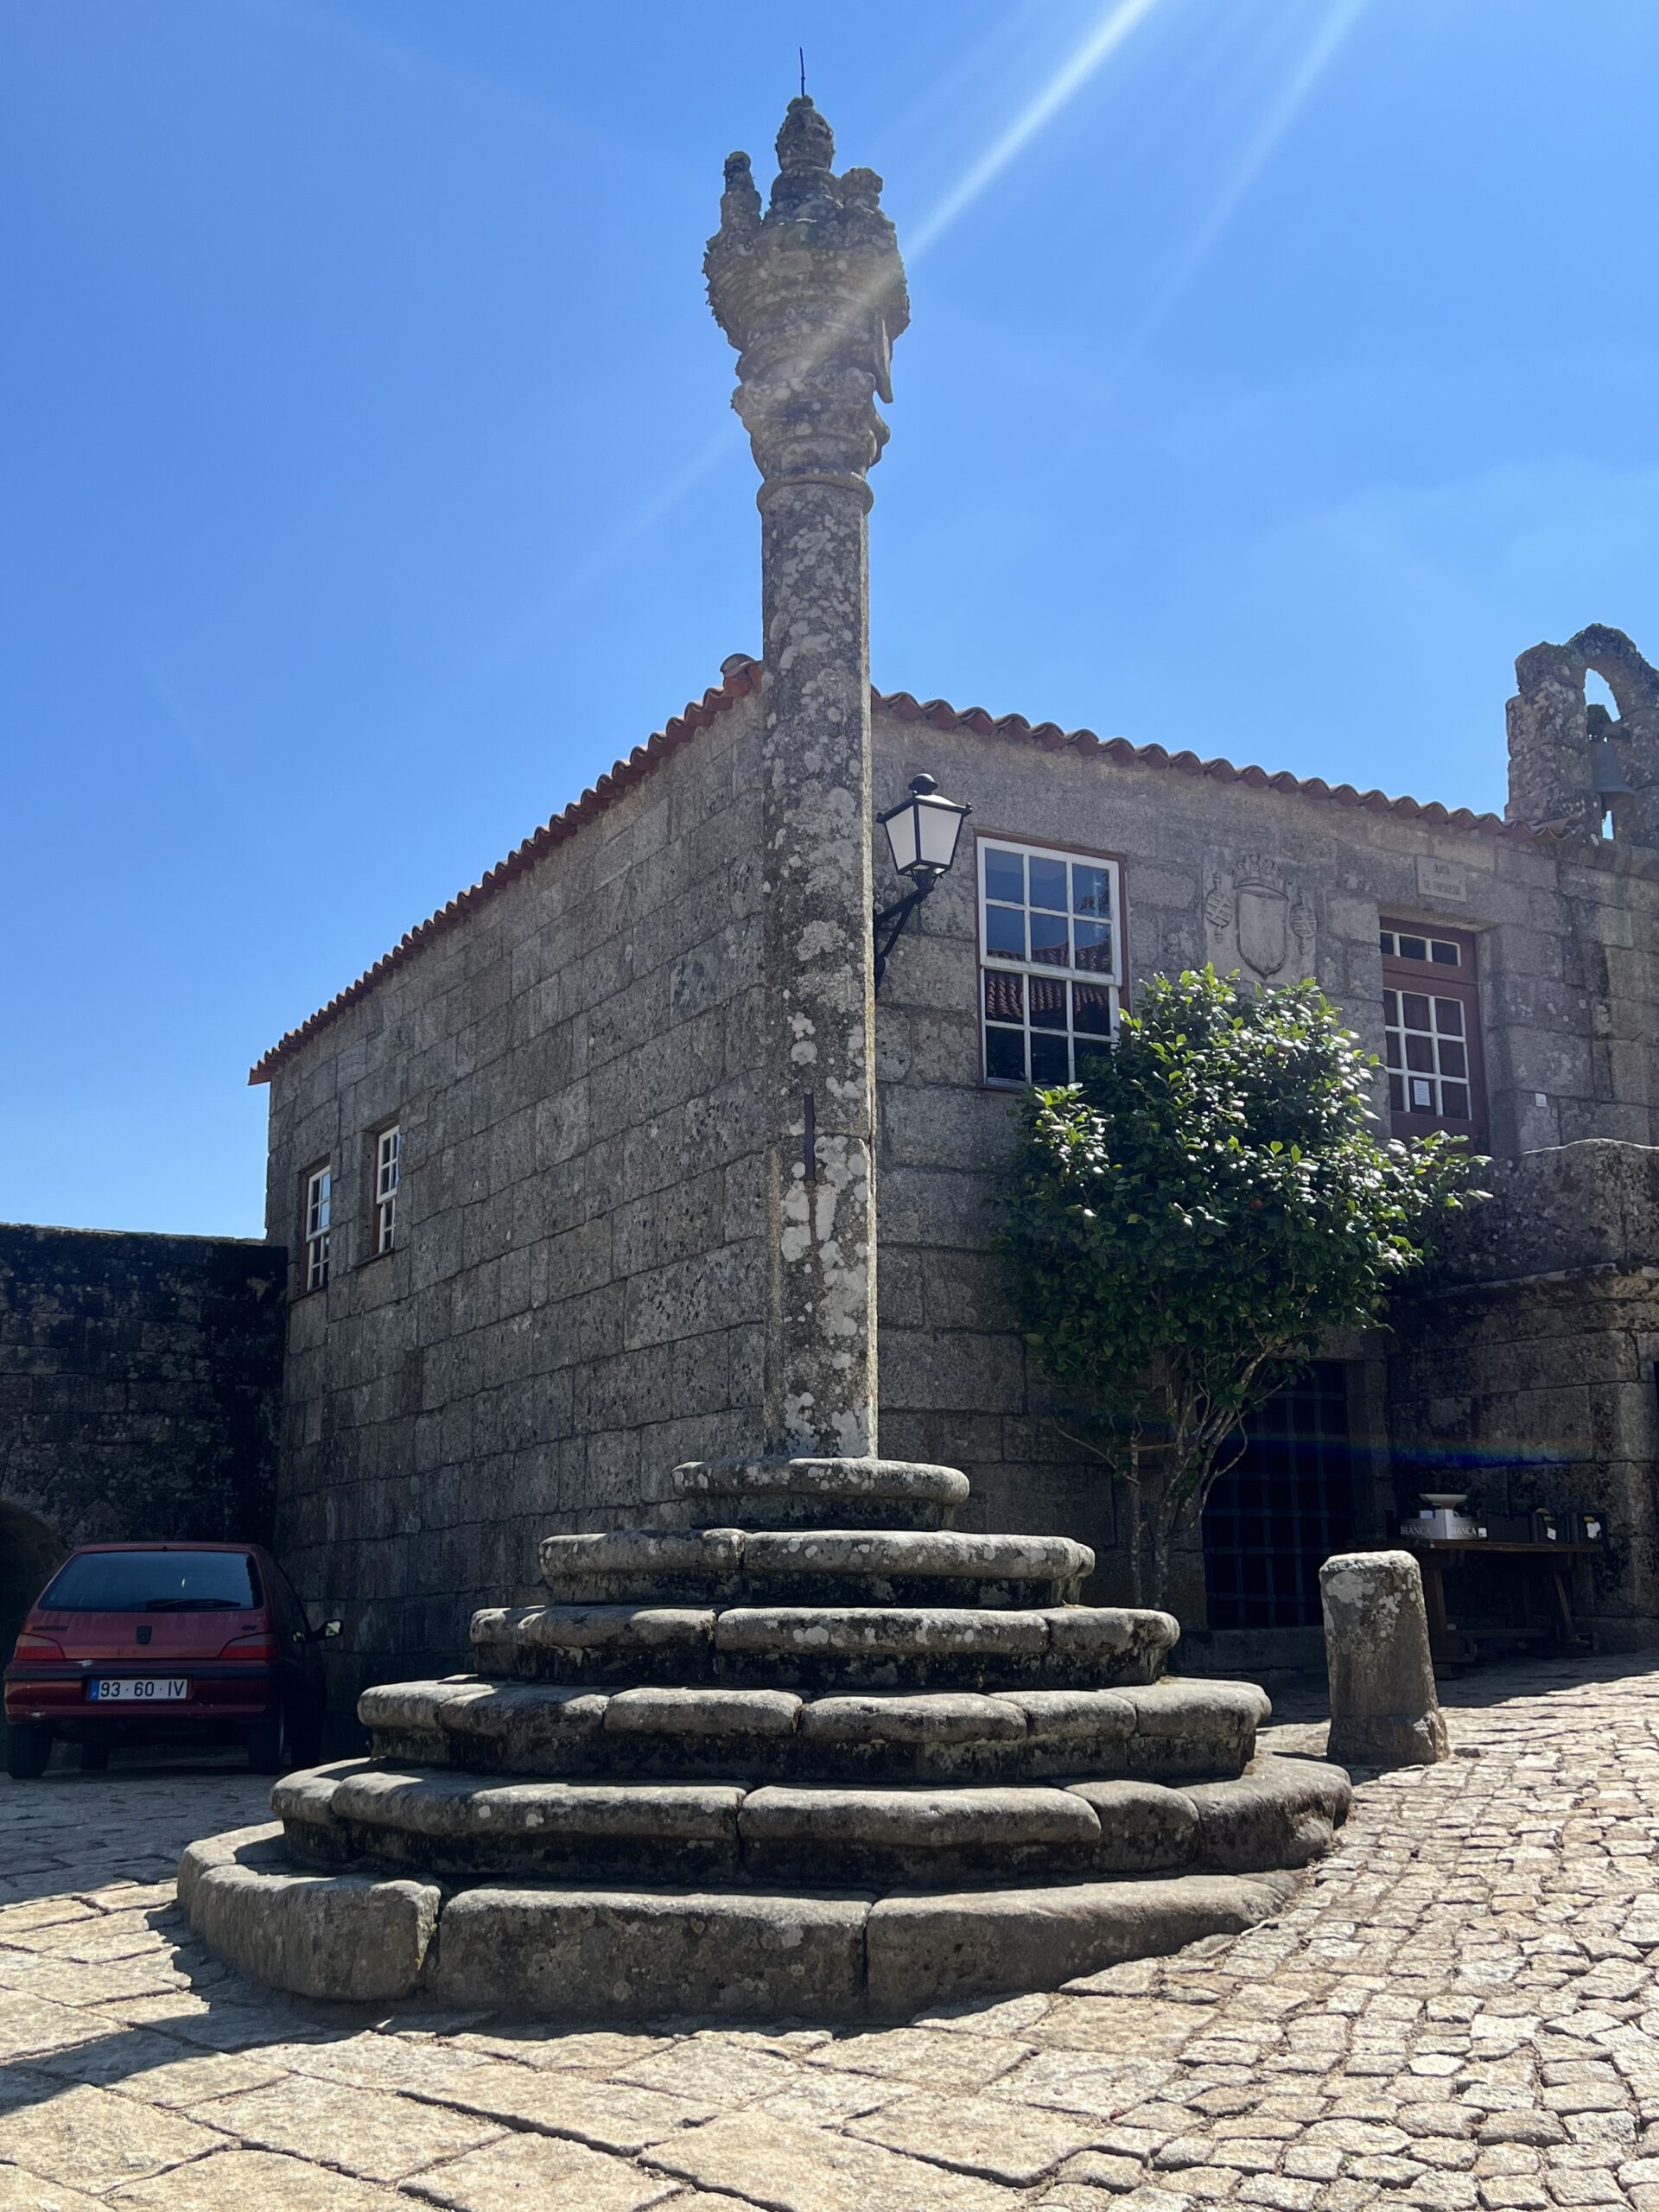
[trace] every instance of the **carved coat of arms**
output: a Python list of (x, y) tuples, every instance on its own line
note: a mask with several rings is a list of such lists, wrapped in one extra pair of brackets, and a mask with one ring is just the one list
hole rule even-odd
[(1243, 861), (1235, 882), (1238, 951), (1245, 963), (1262, 977), (1274, 976), (1285, 966), (1289, 947), (1289, 902), (1282, 874), (1274, 862), (1255, 855)]
[(1262, 980), (1278, 977), (1292, 964), (1298, 974), (1312, 974), (1315, 918), (1313, 904), (1301, 888), (1293, 894), (1279, 861), (1258, 853), (1241, 857), (1230, 880), (1219, 868), (1208, 876), (1205, 909), (1211, 956), (1220, 966), (1232, 960), (1236, 945), (1237, 960)]

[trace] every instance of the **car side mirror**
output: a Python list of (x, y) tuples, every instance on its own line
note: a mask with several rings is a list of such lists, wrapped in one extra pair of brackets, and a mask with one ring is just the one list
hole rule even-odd
[(324, 1623), (321, 1630), (321, 1639), (331, 1641), (338, 1639), (342, 1635), (343, 1623), (340, 1618), (333, 1618)]

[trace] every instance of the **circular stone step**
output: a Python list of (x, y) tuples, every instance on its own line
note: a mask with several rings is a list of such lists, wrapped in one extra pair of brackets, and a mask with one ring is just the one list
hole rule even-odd
[(729, 1682), (798, 1689), (985, 1689), (1012, 1687), (1087, 1688), (1154, 1681), (1180, 1633), (1172, 1615), (1150, 1611), (1073, 1605), (993, 1611), (963, 1607), (553, 1605), (525, 1609), (487, 1608), (474, 1614), (471, 1628), (474, 1662), (483, 1675), (569, 1684)]
[(1298, 1885), (1294, 1872), (1090, 1881), (1023, 1889), (894, 1896), (614, 1886), (478, 1885), (449, 1891), (419, 1881), (296, 1872), (284, 1854), (281, 1829), (264, 1825), (191, 1844), (179, 1865), (179, 1898), (195, 1933), (246, 1975), (306, 1997), (381, 2002), (421, 1994), (441, 2004), (578, 2019), (664, 2018), (690, 2014), (740, 2018), (889, 2019), (974, 1997), (1055, 1987), (1130, 1959), (1165, 1955), (1208, 1936), (1237, 1934), (1280, 1911)]
[(719, 1527), (690, 1530), (632, 1529), (543, 1538), (539, 1548), (542, 1579), (555, 1598), (567, 1603), (728, 1605), (745, 1602), (798, 1605), (907, 1605), (935, 1601), (996, 1609), (1063, 1605), (1075, 1599), (1082, 1580), (1094, 1569), (1090, 1548), (1062, 1537), (848, 1529), (763, 1531)]
[(1255, 1730), (1271, 1711), (1266, 1694), (1251, 1684), (1179, 1681), (1100, 1689), (1011, 1688), (994, 1693), (861, 1691), (814, 1696), (771, 1688), (647, 1686), (601, 1689), (457, 1677), (370, 1688), (358, 1702), (377, 1758), (487, 1775), (729, 1779), (756, 1782), (1032, 1783), (1058, 1777), (1236, 1776), (1253, 1755)]
[(799, 1458), (686, 1463), (673, 1469), (671, 1479), (677, 1504), (677, 1517), (692, 1528), (734, 1527), (754, 1530), (857, 1526), (861, 1529), (930, 1530), (949, 1528), (955, 1511), (969, 1496), (968, 1478), (957, 1470), (926, 1464), (879, 1459)]
[(283, 1778), (270, 1799), (296, 1864), (327, 1868), (422, 1869), (429, 1876), (694, 1879), (807, 1887), (932, 1886), (1209, 1868), (1234, 1872), (1304, 1865), (1326, 1850), (1350, 1802), (1345, 1777), (1319, 1762), (1259, 1757), (1242, 1777), (1178, 1789), (1137, 1779), (1022, 1787), (852, 1788), (499, 1780), (355, 1760)]
[(378, 1756), (285, 1777), (271, 1795), (283, 1827), (193, 1847), (180, 1871), (191, 1922), (222, 1955), (289, 1989), (376, 2002), (419, 1988), (437, 2000), (617, 2018), (668, 2010), (875, 2018), (982, 1991), (1038, 1988), (1265, 1917), (1287, 1894), (1287, 1873), (1326, 1850), (1348, 1802), (1345, 1777), (1311, 1762), (1250, 1758), (1268, 1700), (1253, 1686), (1159, 1680), (1179, 1628), (1166, 1614), (1077, 1605), (1093, 1554), (1061, 1538), (959, 1533), (945, 1526), (961, 1492), (953, 1470), (808, 1460), (682, 1468), (663, 1527), (546, 1540), (541, 1554), (549, 1603), (480, 1611), (472, 1626), (479, 1675), (377, 1688), (361, 1703)]

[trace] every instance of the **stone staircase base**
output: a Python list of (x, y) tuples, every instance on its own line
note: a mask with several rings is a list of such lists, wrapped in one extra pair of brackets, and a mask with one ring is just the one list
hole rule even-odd
[(692, 2016), (829, 2020), (899, 2018), (957, 1999), (1059, 1986), (1129, 1959), (1166, 1955), (1208, 1935), (1238, 1933), (1280, 1911), (1302, 1877), (1291, 1872), (1180, 1876), (926, 1893), (682, 1891), (664, 1888), (492, 1885), (465, 1887), (359, 1873), (296, 1872), (277, 1823), (228, 1833), (190, 1846), (180, 1866), (180, 1897), (194, 1928), (222, 1956), (251, 1977), (302, 1996), (379, 2003), (420, 1994), (439, 2003), (580, 2021)]

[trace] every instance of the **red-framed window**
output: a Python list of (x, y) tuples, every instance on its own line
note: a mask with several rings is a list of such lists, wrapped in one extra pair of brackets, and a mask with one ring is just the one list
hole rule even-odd
[(1392, 1134), (1402, 1137), (1446, 1129), (1483, 1142), (1487, 1125), (1474, 936), (1453, 928), (1383, 918), (1381, 924), (1385, 1044)]

